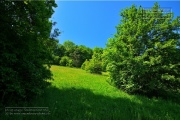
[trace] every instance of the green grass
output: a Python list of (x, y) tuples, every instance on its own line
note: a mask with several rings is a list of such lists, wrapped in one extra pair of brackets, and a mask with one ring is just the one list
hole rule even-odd
[(80, 69), (71, 68), (56, 66), (52, 66), (51, 71), (52, 69), (54, 79), (51, 86), (45, 90), (43, 95), (36, 98), (30, 103), (26, 104), (26, 106), (37, 107), (48, 107), (51, 115), (23, 115), (25, 116), (15, 115), (3, 116), (3, 119), (24, 120), (28, 119), (39, 120), (83, 120), (180, 120), (180, 104), (155, 98), (151, 99), (141, 96), (133, 95), (129, 95), (116, 88), (112, 86), (106, 81), (107, 77), (106, 75), (100, 75), (90, 74)]

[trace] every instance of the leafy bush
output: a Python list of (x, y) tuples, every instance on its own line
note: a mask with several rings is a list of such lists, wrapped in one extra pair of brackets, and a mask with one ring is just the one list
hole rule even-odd
[(67, 66), (72, 67), (73, 63), (73, 62), (69, 57), (65, 56), (63, 56), (60, 61), (59, 64), (63, 66)]
[(102, 70), (102, 66), (100, 61), (95, 61), (94, 59), (90, 59), (90, 61), (87, 61), (87, 60), (82, 64), (81, 68), (91, 73), (101, 74)]
[(58, 65), (59, 65), (60, 57), (58, 56), (53, 56), (53, 64)]
[(103, 49), (101, 48), (95, 47), (93, 51), (92, 59), (88, 60), (90, 61), (86, 60), (82, 65), (81, 68), (86, 70), (87, 71), (91, 73), (94, 73), (101, 74), (102, 70), (102, 59)]
[(87, 67), (89, 63), (90, 62), (86, 59), (84, 63), (81, 65), (81, 69), (86, 70), (86, 65)]
[(72, 67), (73, 67), (73, 60), (69, 59), (67, 66)]

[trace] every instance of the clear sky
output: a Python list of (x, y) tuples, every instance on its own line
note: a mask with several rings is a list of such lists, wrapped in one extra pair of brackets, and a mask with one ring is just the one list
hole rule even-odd
[[(54, 27), (57, 28), (62, 32), (58, 38), (59, 39), (59, 43), (61, 44), (66, 40), (70, 40), (74, 42), (75, 44), (80, 45), (84, 45), (91, 48), (94, 48), (95, 46), (104, 48), (108, 39), (109, 38), (113, 37), (113, 36), (116, 32), (116, 28), (115, 28), (119, 23), (121, 18), (119, 15), (121, 10), (134, 4), (137, 6), (147, 7), (151, 7), (154, 5), (155, 1), (138, 1), (140, 2), (133, 0), (129, 1), (117, 0), (112, 1), (108, 0), (103, 1), (101, 0), (98, 1), (94, 0), (90, 1), (81, 0), (77, 1), (75, 0), (67, 1), (57, 0), (56, 2), (58, 6), (59, 7), (55, 8), (55, 12), (52, 17), (53, 22), (54, 20), (58, 24)], [(159, 1), (158, 4), (159, 2), (161, 8), (171, 8), (175, 15), (176, 16), (180, 16), (180, 1), (172, 1), (168, 0), (170, 1)]]

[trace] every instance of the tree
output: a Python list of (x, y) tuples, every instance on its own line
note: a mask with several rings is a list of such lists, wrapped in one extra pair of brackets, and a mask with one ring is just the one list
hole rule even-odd
[(59, 63), (60, 59), (64, 56), (66, 51), (65, 52), (65, 47), (61, 44), (57, 44), (53, 51), (52, 56), (53, 57), (52, 60), (52, 64), (59, 65)]
[(81, 66), (83, 63), (83, 61), (84, 63), (87, 58), (89, 60), (92, 56), (92, 49), (89, 48), (85, 46), (81, 45), (80, 46), (76, 46), (75, 50), (73, 50), (75, 51), (71, 53), (70, 56), (73, 61), (73, 66), (77, 67), (81, 67)]
[(78, 48), (81, 52), (82, 53), (81, 58), (81, 66), (83, 62), (87, 59), (87, 60), (91, 59), (93, 54), (93, 50), (90, 48), (83, 45), (79, 45)]
[(12, 1), (0, 0), (0, 12), (1, 10), (0, 19), (0, 45), (1, 43), (0, 52), (0, 89), (1, 103), (5, 104), (5, 101), (7, 104), (9, 100), (13, 101), (18, 100), (30, 100), (34, 95), (41, 94), (43, 90), (48, 84), (47, 79), (51, 79), (51, 73), (48, 66), (49, 66), (51, 58), (52, 50), (54, 46), (57, 42), (56, 42), (55, 38), (59, 33), (57, 29), (51, 38), (50, 36), (51, 30), (53, 23), (49, 19), (53, 13), (53, 7), (57, 6), (54, 0), (48, 1)]
[(71, 53), (75, 50), (76, 46), (75, 43), (71, 42), (73, 41), (68, 40), (64, 42), (63, 45), (66, 51), (65, 50), (65, 55), (69, 57)]
[(96, 47), (93, 49), (93, 53), (92, 58), (93, 59), (87, 60), (82, 64), (81, 68), (85, 70), (91, 72), (89, 73), (94, 73), (101, 74), (102, 70), (102, 59), (103, 49), (101, 48)]
[(63, 57), (64, 56), (66, 51), (65, 47), (61, 44), (58, 44), (54, 51), (54, 55), (56, 56)]
[(52, 55), (52, 64), (57, 65), (59, 65), (59, 62), (61, 58), (58, 56)]
[(179, 65), (180, 58), (179, 53), (180, 55), (179, 43), (180, 35), (176, 31), (180, 27), (180, 23), (177, 18), (172, 20), (170, 13), (163, 13), (163, 10), (160, 10), (160, 6), (156, 2), (154, 6), (151, 10), (145, 10), (141, 7), (137, 8), (134, 4), (132, 7), (124, 9), (121, 13), (122, 18), (121, 22), (117, 27), (117, 32), (114, 36), (114, 38), (110, 38), (104, 53), (104, 56), (106, 56), (106, 61), (108, 61), (107, 69), (109, 72), (111, 81), (119, 88), (127, 92), (132, 93), (137, 93), (149, 96), (153, 96), (164, 97), (168, 94), (179, 94), (180, 90), (180, 63)]
[[(56, 65), (60, 64), (60, 61), (59, 60), (63, 58), (64, 59), (68, 57), (68, 59), (70, 59), (72, 63), (71, 67), (79, 67), (77, 68), (81, 67), (81, 66), (86, 59), (88, 60), (91, 59), (93, 53), (92, 49), (87, 47), (83, 45), (79, 45), (79, 46), (72, 42), (73, 41), (68, 40), (66, 41), (62, 44), (58, 44), (54, 49), (53, 56), (53, 64), (57, 64)], [(64, 57), (65, 56), (67, 57)]]
[(67, 66), (72, 67), (72, 63), (73, 64), (71, 59), (67, 56), (63, 56), (61, 59), (59, 64), (63, 66)]

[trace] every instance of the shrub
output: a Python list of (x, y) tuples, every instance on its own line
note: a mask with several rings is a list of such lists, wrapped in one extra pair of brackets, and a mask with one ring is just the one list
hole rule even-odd
[(102, 70), (102, 66), (100, 61), (97, 61), (93, 59), (89, 59), (91, 60), (89, 61), (86, 60), (82, 65), (81, 68), (91, 73), (101, 74)]
[(58, 56), (53, 56), (53, 64), (58, 65), (59, 65), (59, 62), (61, 58)]
[(73, 66), (73, 62), (69, 57), (65, 56), (63, 56), (60, 61), (59, 64), (63, 66), (67, 66), (72, 67)]
[(86, 66), (88, 66), (89, 61), (86, 59), (84, 63), (81, 65), (81, 69), (86, 70)]

